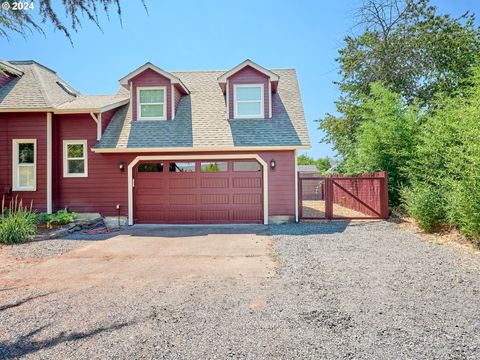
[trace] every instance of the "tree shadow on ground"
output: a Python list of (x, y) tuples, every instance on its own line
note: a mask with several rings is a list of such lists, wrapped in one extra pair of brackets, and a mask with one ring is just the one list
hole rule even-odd
[(52, 324), (43, 325), (25, 335), (18, 337), (14, 342), (0, 342), (0, 359), (6, 359), (17, 358), (34, 353), (40, 350), (44, 350), (66, 342), (88, 338), (104, 332), (108, 332), (118, 330), (130, 325), (134, 324), (134, 322), (124, 322), (101, 327), (88, 331), (79, 332), (75, 331), (70, 333), (62, 332), (55, 336), (43, 340), (35, 341), (33, 338), (43, 330)]
[(50, 295), (53, 292), (49, 292), (49, 293), (42, 294), (28, 297), (10, 304), (2, 305), (0, 305), (0, 312), (8, 309), (17, 307), (22, 305), (30, 301)]

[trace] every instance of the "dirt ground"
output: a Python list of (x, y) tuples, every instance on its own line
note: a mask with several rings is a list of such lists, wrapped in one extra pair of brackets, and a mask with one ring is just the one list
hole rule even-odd
[[(306, 217), (319, 218), (325, 218), (325, 200), (302, 200), (302, 216)], [(362, 217), (369, 217), (369, 215), (350, 209), (334, 203), (333, 206), (333, 213), (334, 217), (351, 217), (355, 218)]]
[(127, 231), (105, 235), (75, 235), (76, 239), (50, 240), (0, 248), (0, 359), (86, 359), (352, 359), (480, 360), (480, 254), (470, 249), (430, 241), (396, 224), (382, 221), (332, 222), (236, 227), (135, 227)]
[(100, 241), (92, 241), (81, 247), (60, 255), (46, 258), (17, 260), (4, 248), (0, 255), (0, 287), (20, 287), (26, 285), (45, 288), (51, 290), (57, 290), (65, 288), (78, 289), (105, 284), (144, 286), (153, 282), (156, 286), (184, 279), (199, 278), (262, 278), (270, 275), (274, 265), (271, 255), (271, 238), (260, 234), (266, 229), (262, 226), (252, 227), (258, 233), (240, 233), (245, 230), (241, 226), (238, 234), (215, 233), (216, 228), (205, 227), (200, 234), (197, 228), (164, 228), (144, 226), (136, 228), (134, 232), (121, 233)]

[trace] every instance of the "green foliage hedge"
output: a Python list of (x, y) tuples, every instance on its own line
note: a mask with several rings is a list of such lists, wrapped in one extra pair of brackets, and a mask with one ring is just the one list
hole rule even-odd
[(409, 178), (408, 184), (403, 192), (403, 198), (406, 209), (427, 230), (433, 231), (437, 224), (444, 224), (458, 228), (465, 236), (480, 240), (480, 69), (476, 69), (471, 81), (473, 87), (455, 97), (438, 97), (436, 108), (427, 118), (419, 134), (415, 155), (407, 167)]

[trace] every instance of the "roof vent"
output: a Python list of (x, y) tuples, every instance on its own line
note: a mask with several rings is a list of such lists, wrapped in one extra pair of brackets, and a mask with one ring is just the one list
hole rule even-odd
[(62, 81), (57, 81), (57, 84), (65, 91), (69, 94), (73, 96), (77, 96), (78, 94), (78, 92), (69, 85)]

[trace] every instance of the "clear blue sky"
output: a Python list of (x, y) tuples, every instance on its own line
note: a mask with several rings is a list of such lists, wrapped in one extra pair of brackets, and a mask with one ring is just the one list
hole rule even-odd
[[(114, 93), (118, 87), (118, 79), (149, 60), (167, 71), (207, 69), (228, 69), (248, 58), (268, 68), (297, 68), (304, 106), (313, 148), (307, 153), (315, 157), (334, 155), (329, 144), (319, 144), (322, 135), (315, 121), (326, 113), (335, 111), (334, 101), (338, 98), (339, 93), (333, 82), (338, 79), (338, 67), (335, 60), (345, 35), (351, 34), (354, 21), (354, 11), (361, 0), (311, 1), (272, 0), (266, 1), (255, 0), (177, 1), (145, 0), (149, 11), (147, 17), (140, 0), (122, 0), (123, 29), (115, 15), (111, 13), (109, 21), (101, 12), (101, 22), (103, 33), (93, 24), (85, 20), (79, 32), (73, 34), (74, 48), (60, 32), (54, 31), (51, 24), (45, 24), (46, 37), (36, 33), (24, 40), (21, 36), (13, 36), (9, 42), (0, 38), (0, 58), (17, 60), (34, 59), (56, 70), (61, 76), (84, 94)], [(467, 10), (471, 10), (480, 16), (480, 3), (476, 0), (434, 0), (440, 11), (458, 16)]]

